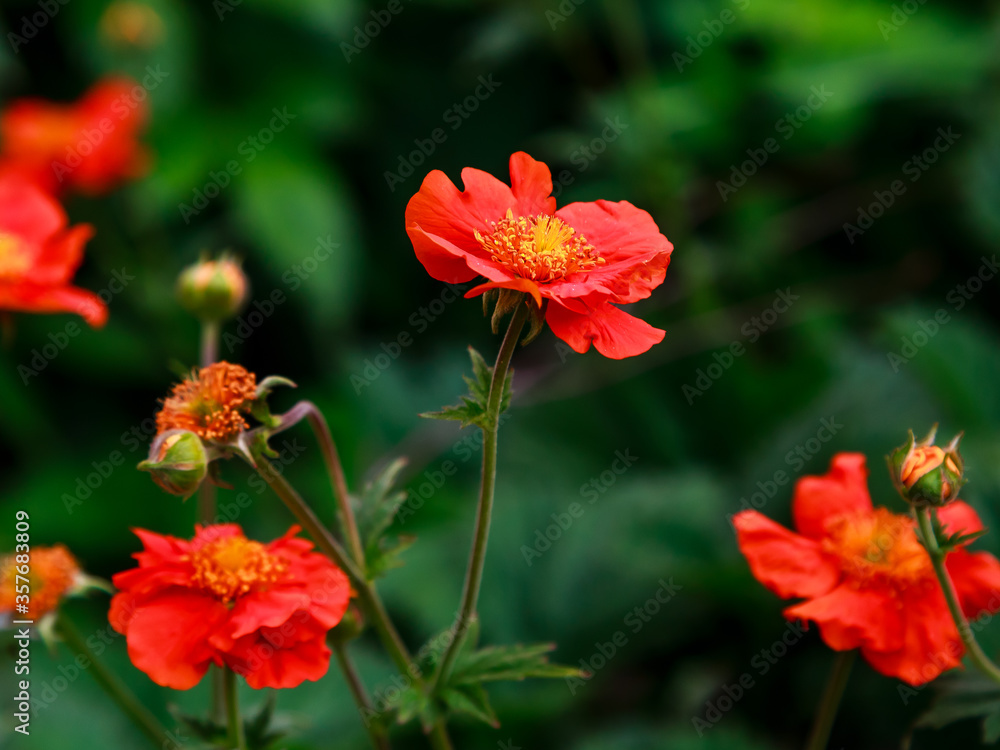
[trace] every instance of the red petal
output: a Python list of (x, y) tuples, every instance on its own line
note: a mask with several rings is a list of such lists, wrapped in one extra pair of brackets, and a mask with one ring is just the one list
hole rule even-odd
[(819, 627), (822, 638), (830, 648), (840, 651), (862, 647), (882, 651), (892, 651), (902, 647), (901, 627), (902, 623), (898, 604), (887, 591), (875, 589), (857, 589), (847, 582), (825, 595), (786, 609), (784, 614), (788, 618), (815, 622)]
[(872, 505), (867, 486), (867, 472), (864, 455), (857, 453), (841, 453), (834, 456), (827, 474), (822, 476), (805, 476), (796, 483), (793, 501), (793, 514), (797, 530), (803, 535), (816, 539), (824, 538), (826, 524), (829, 519), (846, 514), (872, 511)]
[(512, 192), (517, 201), (518, 214), (522, 216), (536, 216), (540, 214), (552, 214), (556, 210), (556, 199), (551, 197), (552, 187), (551, 173), (547, 165), (534, 159), (524, 152), (515, 152), (510, 159), (510, 168)]
[(542, 297), (538, 286), (533, 280), (522, 278), (513, 278), (515, 279), (500, 281), (493, 281), (476, 286), (465, 293), (465, 298), (471, 298), (479, 295), (491, 289), (500, 288), (505, 288), (523, 292), (532, 295), (538, 306), (542, 307)]
[(260, 636), (243, 639), (236, 650), (225, 655), (226, 663), (245, 678), (248, 685), (254, 689), (271, 688), (294, 688), (306, 680), (317, 681), (328, 672), (331, 653), (322, 634), (284, 647), (274, 647), (271, 642)]
[(746, 510), (733, 517), (733, 524), (736, 529), (739, 548), (747, 559), (754, 576), (770, 590), (782, 598), (823, 596), (835, 588), (841, 577), (840, 568), (835, 560), (825, 553), (817, 542), (798, 535), (755, 511)]
[(949, 554), (946, 559), (946, 566), (956, 589), (964, 614), (971, 619), (977, 619), (985, 614), (1000, 611), (1000, 562), (991, 554), (984, 552), (968, 552), (962, 548)]
[(83, 257), (84, 245), (95, 235), (92, 225), (82, 224), (71, 228), (46, 244), (38, 256), (35, 263), (25, 277), (28, 282), (40, 285), (65, 285), (71, 280)]
[(946, 670), (959, 666), (964, 650), (938, 584), (934, 582), (918, 595), (908, 596), (902, 603), (901, 615), (902, 623), (902, 647), (896, 650), (882, 651), (863, 647), (861, 652), (875, 669), (885, 675), (898, 678), (911, 685), (918, 685), (931, 681)]
[(69, 312), (79, 314), (93, 327), (98, 328), (104, 325), (107, 319), (107, 307), (97, 295), (89, 291), (70, 286), (40, 286), (21, 283), (23, 284), (0, 284), (0, 309), (7, 309), (38, 313)]
[(546, 312), (546, 319), (554, 334), (566, 342), (575, 351), (583, 353), (589, 350), (592, 341), (598, 352), (611, 359), (620, 359), (644, 353), (664, 339), (665, 331), (656, 328), (608, 303), (603, 303), (588, 309), (587, 313), (575, 312), (553, 299)]
[(976, 511), (966, 503), (961, 501), (955, 501), (938, 510), (938, 518), (945, 527), (945, 530), (951, 534), (972, 534), (983, 530), (984, 526)]
[(228, 611), (225, 605), (210, 596), (188, 592), (176, 592), (163, 595), (136, 608), (127, 629), (128, 652), (133, 664), (159, 685), (180, 690), (189, 689), (198, 683), (215, 655), (215, 650), (209, 643), (210, 636), (226, 619)]
[(6, 176), (0, 180), (0, 232), (15, 235), (29, 244), (39, 248), (67, 225), (67, 218), (60, 204), (36, 186), (16, 177)]
[[(572, 282), (600, 288), (613, 295), (611, 301), (619, 303), (631, 303), (647, 297), (663, 282), (673, 246), (660, 231), (650, 214), (625, 201), (617, 202), (601, 200), (594, 202), (569, 204), (555, 213), (570, 225), (598, 250), (606, 264), (587, 272), (570, 277)], [(580, 296), (560, 289), (559, 282), (552, 284), (553, 297)]]
[(228, 635), (235, 639), (249, 634), (263, 627), (279, 627), (286, 623), (297, 611), (310, 609), (310, 599), (304, 590), (274, 588), (268, 591), (255, 592), (239, 598), (230, 614), (229, 625), (231, 629)]

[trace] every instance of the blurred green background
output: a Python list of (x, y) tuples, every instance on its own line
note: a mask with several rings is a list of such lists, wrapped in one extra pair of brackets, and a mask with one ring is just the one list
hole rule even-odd
[[(557, 660), (576, 665), (623, 630), (628, 642), (574, 694), (564, 682), (501, 685), (491, 691), (504, 725), (496, 730), (455, 722), (457, 748), (740, 750), (801, 747), (833, 657), (811, 630), (763, 673), (759, 656), (787, 633), (779, 600), (752, 579), (726, 519), (763, 487), (763, 512), (788, 523), (791, 485), (771, 486), (776, 474), (822, 473), (835, 451), (863, 451), (869, 458), (874, 502), (899, 508), (881, 459), (910, 429), (966, 430), (967, 499), (993, 524), (1000, 495), (998, 278), (958, 291), (992, 257), (1000, 237), (1000, 11), (995, 3), (696, 1), (583, 0), (499, 2), (432, 0), (363, 3), (346, 0), (70, 0), (18, 50), (0, 43), (0, 96), (72, 100), (104, 73), (161, 71), (162, 81), (149, 89), (154, 166), (148, 177), (104, 198), (69, 200), (70, 219), (98, 228), (77, 283), (99, 291), (121, 270), (135, 278), (112, 300), (106, 329), (86, 330), (25, 384), (18, 372), (71, 318), (18, 315), (15, 338), (0, 352), (0, 543), (11, 547), (15, 509), (31, 513), (33, 544), (66, 542), (92, 573), (107, 576), (132, 565), (133, 526), (190, 536), (196, 508), (164, 494), (132, 466), (144, 457), (149, 421), (179, 369), (196, 364), (198, 328), (173, 301), (173, 280), (201, 251), (232, 248), (244, 258), (255, 303), (227, 331), (221, 354), (259, 373), (290, 376), (300, 389), (274, 398), (277, 409), (309, 397), (327, 412), (355, 489), (396, 455), (410, 456), (406, 487), (415, 493), (450, 461), (456, 469), (397, 529), (420, 537), (380, 588), (413, 649), (450, 625), (460, 592), (478, 478), (478, 455), (458, 442), (474, 433), (416, 417), (457, 399), (470, 343), (491, 360), (499, 344), (475, 301), (442, 302), (444, 286), (423, 272), (404, 233), (403, 208), (428, 170), (478, 166), (506, 180), (509, 153), (522, 149), (552, 166), (560, 201), (626, 199), (648, 210), (677, 249), (665, 285), (632, 311), (668, 333), (648, 355), (619, 362), (570, 352), (548, 332), (515, 355), (515, 403), (502, 432), (496, 516), (481, 604), (484, 643), (555, 640)], [(0, 745), (36, 748), (143, 747), (143, 740), (83, 673), (34, 721), (29, 740), (12, 734), (6, 709)], [(829, 747), (896, 747), (932, 696), (929, 688), (903, 702), (898, 684), (858, 663)], [(364, 748), (367, 742), (338, 672), (279, 697), (278, 709), (293, 731), (282, 747)], [(273, 539), (291, 523), (283, 507), (231, 464), (220, 504), (247, 490), (254, 502), (238, 519), (254, 537)], [(142, 699), (168, 722), (167, 703), (202, 710), (208, 683), (181, 695), (158, 688), (130, 665), (119, 641), (108, 655)], [(288, 435), (307, 448), (286, 470), (328, 518), (333, 512), (318, 450), (303, 427)], [(913, 748), (976, 746), (979, 728), (966, 721), (941, 732), (915, 731)], [(370, 635), (353, 647), (370, 688), (386, 688), (392, 670)], [(575, 501), (587, 510), (529, 565), (523, 550)], [(701, 737), (693, 725), (746, 672), (755, 684)], [(69, 514), (65, 498), (117, 450), (126, 460)], [(242, 168), (196, 216), (182, 212), (232, 159)], [(69, 606), (85, 634), (105, 628), (105, 596)], [(657, 593), (662, 578), (682, 588), (638, 629), (628, 614)], [(52, 683), (71, 656), (34, 648), (34, 684)], [(42, 2), (4, 0), (2, 31), (20, 33)], [(295, 118), (260, 151), (247, 141), (270, 123), (275, 108)], [(277, 289), (285, 301), (250, 322), (248, 315)], [(637, 457), (624, 474), (609, 474), (618, 450)], [(399, 748), (426, 746), (412, 727), (398, 733)], [(796, 298), (784, 313), (771, 312), (779, 290)], [(0, 667), (4, 696), (14, 675), (6, 655)], [(314, 260), (320, 241), (337, 244), (329, 260)], [(995, 625), (981, 635), (994, 654), (1000, 647)], [(997, 552), (1000, 541), (992, 534), (977, 546)], [(944, 308), (948, 323), (921, 326)], [(725, 357), (734, 341), (745, 345), (743, 356)]]

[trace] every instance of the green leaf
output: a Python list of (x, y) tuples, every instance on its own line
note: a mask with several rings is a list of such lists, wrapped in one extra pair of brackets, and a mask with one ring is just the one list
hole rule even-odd
[[(424, 418), (459, 421), (462, 428), (472, 425), (476, 425), (485, 429), (489, 428), (487, 408), (493, 375), (493, 370), (476, 350), (470, 346), (469, 351), (473, 369), (473, 377), (462, 376), (469, 388), (469, 395), (461, 397), (462, 403), (445, 407), (440, 411), (420, 414)], [(500, 414), (508, 408), (511, 396), (511, 380), (514, 370), (509, 368), (504, 384), (500, 407)]]
[(450, 710), (456, 713), (469, 715), (495, 728), (499, 727), (500, 723), (489, 701), (488, 695), (481, 685), (474, 684), (446, 689), (441, 696), (443, 701)]
[(547, 654), (555, 649), (555, 645), (550, 643), (498, 646), (484, 648), (467, 655), (460, 656), (448, 682), (450, 686), (480, 683), (490, 681), (519, 681), (528, 678), (545, 678), (560, 679), (572, 677), (586, 678), (589, 674), (577, 668), (550, 663)]
[(256, 713), (244, 719), (246, 740), (249, 750), (265, 750), (288, 733), (281, 730), (275, 730), (272, 726), (276, 704), (276, 695), (271, 691)]
[(984, 742), (993, 743), (1000, 739), (1000, 686), (988, 679), (979, 675), (970, 674), (938, 682), (938, 693), (929, 709), (916, 722), (917, 727), (941, 728), (949, 724), (966, 719), (981, 717), (984, 719), (982, 727)]
[(394, 489), (395, 481), (407, 462), (405, 458), (398, 458), (387, 466), (375, 479), (364, 488), (359, 501), (356, 515), (360, 535), (365, 549), (367, 575), (372, 580), (403, 564), (398, 558), (416, 539), (411, 535), (400, 535), (388, 538), (385, 533), (392, 523), (395, 515), (406, 496), (404, 492)]

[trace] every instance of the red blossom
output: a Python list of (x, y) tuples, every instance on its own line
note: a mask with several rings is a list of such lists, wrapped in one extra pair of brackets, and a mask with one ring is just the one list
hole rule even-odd
[(83, 257), (84, 245), (93, 236), (93, 227), (85, 224), (67, 228), (68, 220), (60, 204), (32, 184), (10, 175), (0, 177), (0, 309), (41, 313), (71, 312), (81, 315), (91, 326), (100, 327), (107, 319), (107, 307), (95, 293), (72, 286), (70, 282)]
[[(734, 516), (739, 546), (756, 578), (780, 597), (806, 600), (784, 610), (787, 618), (815, 622), (826, 645), (837, 651), (858, 648), (875, 670), (916, 686), (930, 681), (942, 672), (959, 665), (964, 650), (928, 556), (916, 537), (913, 518), (873, 507), (867, 488), (867, 471), (863, 454), (842, 453), (834, 457), (827, 475), (803, 477), (797, 484), (792, 505), (797, 534), (750, 509)], [(991, 593), (1000, 590), (1000, 563), (991, 554), (960, 549), (950, 552), (945, 563), (957, 590), (965, 616), (974, 618), (999, 608)], [(977, 513), (965, 503), (955, 502), (937, 512), (948, 533), (972, 533), (983, 529)]]
[(540, 307), (545, 306), (545, 319), (555, 334), (577, 352), (586, 352), (592, 343), (605, 356), (617, 359), (641, 354), (663, 339), (664, 333), (616, 307), (646, 298), (663, 282), (673, 247), (648, 213), (627, 202), (600, 201), (568, 204), (557, 211), (549, 168), (521, 151), (510, 157), (511, 186), (485, 172), (468, 167), (461, 172), (465, 190), (461, 192), (441, 170), (429, 172), (417, 194), (409, 201), (405, 214), (406, 229), (419, 260), (432, 277), (448, 283), (464, 283), (482, 275), (487, 280), (466, 293), (469, 298), (491, 289), (506, 288), (530, 294)]
[(347, 576), (325, 557), (312, 551), (313, 543), (295, 536), (300, 528), (294, 526), (283, 537), (266, 544), (247, 540), (238, 524), (197, 527), (194, 539), (189, 541), (136, 529), (145, 549), (134, 555), (140, 567), (114, 575), (113, 582), (121, 590), (112, 600), (109, 620), (114, 628), (125, 635), (131, 662), (158, 684), (175, 689), (189, 689), (198, 683), (211, 664), (224, 665), (243, 675), (252, 688), (289, 688), (321, 678), (328, 670), (331, 652), (326, 643), (327, 632), (339, 623), (348, 607), (350, 588)]

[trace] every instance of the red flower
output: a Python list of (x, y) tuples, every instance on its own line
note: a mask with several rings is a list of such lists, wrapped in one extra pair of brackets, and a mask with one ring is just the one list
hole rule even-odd
[[(916, 537), (912, 518), (872, 506), (867, 487), (867, 471), (863, 454), (842, 453), (834, 457), (828, 475), (803, 477), (796, 485), (792, 508), (798, 535), (750, 509), (734, 516), (739, 545), (757, 579), (780, 597), (807, 599), (785, 610), (786, 618), (817, 622), (823, 640), (834, 650), (859, 649), (875, 670), (914, 685), (929, 682), (945, 670), (958, 666), (964, 650), (928, 556)], [(957, 589), (965, 616), (972, 618), (999, 609), (994, 593), (1000, 589), (1000, 562), (989, 553), (958, 549), (947, 556), (946, 566)], [(983, 529), (976, 512), (963, 502), (955, 502), (937, 512), (948, 531), (970, 533)]]
[(211, 664), (224, 665), (243, 675), (251, 687), (289, 688), (322, 677), (328, 670), (331, 652), (326, 643), (327, 632), (339, 623), (348, 606), (350, 587), (347, 576), (322, 555), (312, 552), (312, 542), (294, 536), (300, 528), (294, 527), (280, 539), (264, 544), (246, 539), (238, 525), (226, 524), (197, 528), (192, 542), (135, 529), (145, 548), (135, 555), (140, 567), (114, 575), (113, 582), (121, 591), (112, 599), (109, 620), (114, 628), (125, 635), (131, 662), (161, 686), (187, 690), (198, 683)]
[(6, 170), (30, 176), (41, 187), (53, 193), (65, 187), (92, 194), (106, 192), (123, 180), (140, 176), (145, 170), (148, 159), (136, 136), (147, 120), (147, 106), (133, 92), (144, 90), (134, 82), (126, 79), (107, 79), (94, 86), (76, 104), (64, 105), (33, 98), (14, 101), (0, 116), (0, 131)]
[(249, 411), (256, 399), (256, 376), (241, 366), (223, 362), (216, 362), (204, 368), (194, 370), (191, 376), (173, 387), (171, 395), (163, 401), (163, 406), (156, 416), (157, 434), (176, 429), (189, 430), (205, 440), (228, 442), (249, 426), (244, 417)]
[(663, 339), (664, 333), (614, 306), (646, 298), (663, 282), (673, 246), (659, 231), (651, 216), (627, 202), (574, 203), (557, 210), (548, 166), (519, 151), (510, 157), (511, 187), (479, 169), (467, 168), (462, 171), (463, 193), (440, 170), (431, 171), (406, 208), (406, 229), (419, 260), (433, 278), (457, 285), (483, 275), (488, 281), (465, 293), (467, 298), (498, 287), (530, 293), (540, 308), (546, 300), (546, 320), (554, 333), (577, 352), (587, 352), (592, 341), (599, 352), (615, 360), (642, 353)]
[[(38, 621), (57, 608), (63, 598), (82, 588), (84, 577), (76, 560), (64, 545), (58, 544), (51, 547), (33, 546), (28, 553), (10, 554), (0, 559), (0, 614), (14, 619), (30, 619)], [(16, 612), (17, 606), (27, 602), (27, 612)], [(26, 577), (29, 583), (27, 593), (23, 587)]]
[(35, 186), (13, 177), (0, 177), (0, 309), (45, 313), (58, 312), (72, 312), (83, 316), (90, 325), (97, 327), (103, 325), (107, 317), (107, 307), (96, 294), (69, 285), (73, 275), (81, 261), (85, 244), (93, 234), (92, 226), (85, 224), (67, 228), (67, 217), (59, 204)]

